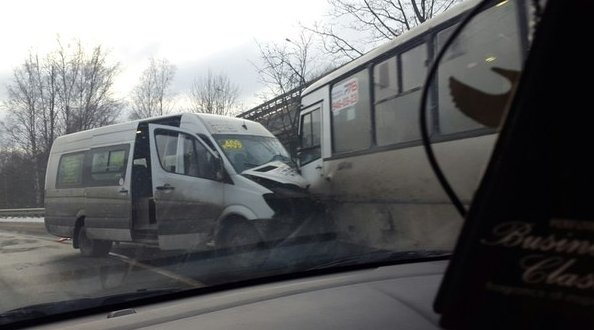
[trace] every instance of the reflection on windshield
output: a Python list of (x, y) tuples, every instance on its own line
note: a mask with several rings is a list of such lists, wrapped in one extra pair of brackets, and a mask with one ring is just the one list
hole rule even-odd
[(264, 136), (242, 135), (226, 135), (215, 135), (215, 140), (230, 161), (237, 173), (240, 173), (247, 169), (253, 168), (277, 160), (291, 164), (291, 160), (287, 152), (280, 142), (276, 138)]

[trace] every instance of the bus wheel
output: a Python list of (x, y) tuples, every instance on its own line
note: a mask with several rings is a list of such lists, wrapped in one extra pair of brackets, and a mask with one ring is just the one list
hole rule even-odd
[(86, 229), (83, 225), (78, 232), (78, 243), (81, 255), (84, 257), (99, 257), (106, 256), (109, 252), (112, 245), (112, 241), (102, 240), (94, 240), (87, 237), (86, 233)]
[(219, 233), (217, 241), (217, 249), (219, 256), (229, 258), (228, 262), (231, 264), (234, 269), (244, 269), (248, 268), (256, 270), (258, 266), (264, 263), (268, 257), (269, 252), (262, 238), (254, 226), (246, 220), (241, 218), (230, 219)]

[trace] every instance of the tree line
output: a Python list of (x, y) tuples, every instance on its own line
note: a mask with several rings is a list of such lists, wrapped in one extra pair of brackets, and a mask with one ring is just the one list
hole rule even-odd
[[(9, 97), (0, 104), (6, 112), (5, 120), (0, 125), (0, 208), (27, 207), (42, 206), (46, 164), (52, 143), (58, 136), (115, 123), (121, 118), (138, 119), (167, 114), (175, 110), (231, 115), (237, 112), (239, 87), (223, 73), (208, 72), (204, 77), (195, 77), (187, 97), (188, 101), (185, 109), (176, 109), (171, 85), (177, 68), (166, 59), (151, 58), (147, 67), (126, 101), (115, 96), (114, 84), (121, 69), (120, 64), (111, 60), (108, 52), (100, 45), (87, 49), (77, 40), (67, 43), (57, 39), (57, 49), (47, 54), (30, 53), (20, 66), (14, 69), (12, 79), (6, 88)], [(305, 84), (326, 72), (363, 54), (379, 44), (396, 37), (448, 8), (458, 0), (328, 0), (331, 6), (324, 22), (302, 27), (296, 38), (286, 38), (279, 42), (256, 42), (259, 50), (259, 60), (252, 63), (264, 87), (260, 95), (263, 101), (276, 97)]]
[[(142, 74), (136, 87), (132, 90), (129, 103), (115, 96), (114, 84), (120, 69), (119, 63), (110, 60), (108, 52), (101, 46), (86, 48), (77, 40), (67, 45), (58, 39), (56, 50), (42, 55), (31, 52), (21, 65), (14, 69), (11, 81), (6, 87), (8, 97), (0, 104), (7, 115), (0, 125), (0, 178), (1, 182), (0, 207), (41, 206), (43, 202), (43, 191), (47, 162), (52, 144), (56, 138), (62, 135), (112, 124), (118, 121), (123, 115), (129, 119), (139, 119), (168, 114), (173, 110), (173, 95), (169, 92), (176, 68), (165, 59), (151, 59), (148, 67)], [(225, 75), (209, 73), (206, 77), (195, 79), (191, 92), (192, 101), (186, 111), (231, 114), (237, 98), (238, 89)], [(17, 196), (27, 196), (20, 204), (16, 201), (11, 202), (10, 192)], [(130, 109), (127, 115), (123, 113), (125, 106)], [(20, 166), (13, 168), (14, 163)]]

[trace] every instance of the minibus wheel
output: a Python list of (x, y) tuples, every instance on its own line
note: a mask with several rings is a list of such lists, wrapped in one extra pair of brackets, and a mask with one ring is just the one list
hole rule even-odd
[(86, 229), (83, 225), (78, 231), (78, 244), (80, 252), (83, 257), (97, 257), (106, 256), (110, 250), (112, 245), (112, 241), (102, 240), (96, 240), (88, 238), (86, 234)]

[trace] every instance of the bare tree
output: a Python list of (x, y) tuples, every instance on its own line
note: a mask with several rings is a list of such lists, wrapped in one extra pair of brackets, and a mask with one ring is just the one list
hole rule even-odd
[(70, 133), (102, 126), (116, 122), (124, 104), (113, 96), (113, 85), (115, 78), (119, 72), (119, 64), (108, 64), (108, 53), (100, 46), (94, 47), (90, 53), (84, 49), (80, 41), (73, 42), (73, 46), (64, 47), (58, 39), (59, 48), (51, 58), (52, 66), (56, 72), (57, 88), (58, 99), (64, 125), (64, 133)]
[(11, 143), (31, 160), (33, 169), (32, 175), (34, 184), (31, 188), (35, 193), (37, 205), (41, 205), (43, 197), (43, 185), (47, 160), (52, 143), (60, 135), (113, 123), (121, 110), (121, 103), (114, 99), (111, 92), (113, 81), (117, 72), (117, 65), (108, 65), (106, 55), (100, 47), (95, 47), (91, 55), (87, 55), (79, 41), (73, 49), (67, 49), (58, 41), (58, 50), (42, 58), (38, 55), (31, 53), (21, 66), (14, 69), (12, 82), (7, 86), (8, 98), (2, 104), (7, 113), (5, 122), (1, 125)]
[(133, 91), (131, 96), (133, 107), (130, 119), (135, 119), (146, 118), (154, 116), (167, 114), (173, 108), (173, 97), (169, 89), (175, 75), (176, 67), (166, 59), (159, 59), (151, 58), (149, 66), (143, 73), (139, 83)]
[(228, 76), (222, 73), (214, 74), (209, 70), (206, 76), (201, 78), (195, 78), (190, 92), (191, 106), (191, 111), (201, 113), (207, 113), (223, 115), (231, 115), (236, 112), (238, 104), (237, 101), (239, 93), (239, 88), (237, 84), (232, 83)]
[(302, 31), (295, 40), (286, 38), (283, 43), (257, 43), (260, 55), (260, 64), (253, 64), (256, 68), (261, 82), (267, 87), (267, 91), (261, 96), (265, 99), (284, 94), (298, 87), (303, 85), (313, 77), (317, 62), (312, 59), (313, 46), (314, 42), (312, 33)]
[(327, 0), (332, 7), (328, 15), (329, 21), (323, 24), (318, 23), (311, 27), (304, 28), (322, 37), (324, 47), (327, 53), (333, 55), (335, 59), (346, 60), (355, 59), (381, 43), (394, 38), (422, 23), (434, 16), (445, 11), (460, 0)]
[(258, 43), (260, 61), (252, 64), (256, 67), (260, 82), (265, 85), (265, 90), (258, 93), (265, 103), (241, 115), (242, 117), (260, 122), (278, 137), (288, 149), (294, 152), (297, 145), (296, 141), (300, 100), (301, 94), (307, 84), (317, 77), (330, 70), (333, 66), (329, 62), (324, 62), (324, 58), (316, 46), (315, 34), (309, 31), (302, 30), (296, 38), (287, 38), (281, 43)]
[(46, 73), (44, 65), (40, 61), (38, 56), (30, 53), (24, 63), (13, 72), (13, 83), (7, 87), (8, 98), (3, 105), (7, 112), (7, 117), (3, 128), (11, 139), (30, 160), (33, 167), (33, 189), (37, 205), (41, 204), (43, 179), (47, 156), (52, 142), (56, 135), (56, 122), (57, 116), (53, 113), (55, 109), (51, 103), (55, 98), (47, 84), (51, 79)]

